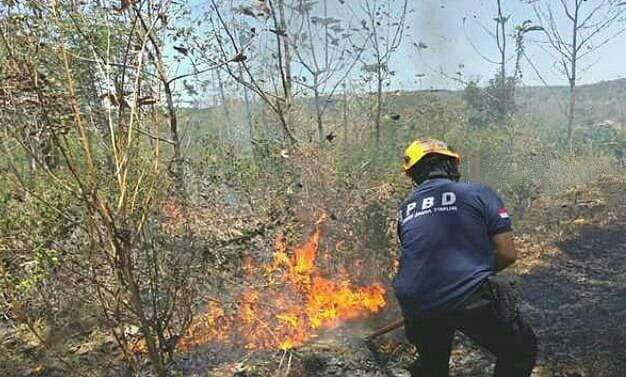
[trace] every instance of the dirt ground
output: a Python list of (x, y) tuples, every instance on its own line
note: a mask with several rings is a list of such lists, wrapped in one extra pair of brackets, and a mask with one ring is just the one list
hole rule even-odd
[[(551, 257), (548, 263), (520, 276), (523, 286), (525, 301), (523, 308), (535, 330), (539, 340), (539, 356), (538, 365), (533, 376), (540, 377), (620, 377), (626, 375), (626, 235), (623, 224), (607, 228), (590, 225), (584, 227), (577, 237), (558, 243), (559, 253)], [(394, 347), (382, 340), (378, 345), (380, 354), (376, 358), (362, 350), (361, 357), (351, 361), (342, 360), (331, 353), (324, 359), (324, 353), (318, 353), (311, 376), (409, 376), (404, 370), (410, 359), (410, 347)], [(452, 357), (451, 376), (487, 376), (493, 367), (493, 359), (469, 340), (459, 334)], [(379, 367), (386, 362), (385, 368)]]
[(577, 237), (558, 243), (561, 252), (548, 266), (537, 269), (523, 277), (525, 284), (526, 309), (540, 339), (541, 362), (556, 372), (554, 376), (581, 376), (616, 377), (626, 375), (626, 234), (624, 224), (609, 227), (585, 226)]
[[(573, 214), (559, 234), (546, 234), (545, 242), (532, 245), (522, 241), (522, 256), (515, 269), (524, 294), (522, 309), (535, 329), (539, 342), (538, 364), (533, 373), (533, 377), (626, 377), (626, 201), (619, 195), (611, 204), (604, 203), (594, 210)], [(335, 330), (328, 341), (323, 336), (317, 343), (292, 352), (288, 366), (281, 355), (266, 355), (268, 363), (265, 368), (251, 368), (234, 373), (239, 376), (284, 376), (287, 371), (288, 376), (407, 377), (406, 368), (414, 357), (412, 348), (406, 344), (401, 329), (380, 338), (370, 349), (357, 337), (371, 331), (371, 327), (353, 327)], [(451, 361), (451, 377), (492, 375), (494, 358), (461, 334), (457, 334)], [(232, 368), (213, 369), (208, 375), (233, 376)], [(284, 363), (269, 362), (274, 358), (282, 358)]]
[[(513, 272), (518, 277), (524, 296), (522, 309), (535, 329), (539, 342), (538, 364), (532, 377), (626, 377), (626, 200), (623, 196), (623, 188), (618, 185), (612, 198), (574, 209), (568, 204), (547, 204), (529, 215), (541, 220), (533, 223), (556, 224), (549, 229), (524, 230), (518, 244), (521, 256)], [(399, 330), (379, 338), (370, 347), (361, 339), (373, 329), (398, 316), (392, 303), (388, 312), (371, 323), (358, 323), (328, 331), (311, 344), (288, 352), (248, 353), (244, 350), (217, 349), (209, 347), (189, 355), (181, 355), (173, 367), (181, 376), (238, 377), (337, 376), (354, 377), (409, 377), (407, 369), (414, 357), (414, 351)], [(492, 375), (494, 358), (461, 334), (456, 335), (451, 361), (451, 377), (475, 377)], [(6, 348), (14, 348), (8, 336), (0, 344)], [(12, 375), (41, 375), (31, 368), (31, 373)], [(145, 365), (145, 375), (150, 375), (149, 367)], [(25, 352), (33, 347), (21, 347)]]

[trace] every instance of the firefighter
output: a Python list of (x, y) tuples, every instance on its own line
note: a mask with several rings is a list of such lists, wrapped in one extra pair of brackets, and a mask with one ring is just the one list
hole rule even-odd
[(516, 295), (511, 283), (496, 274), (514, 263), (517, 257), (513, 239), (511, 219), (499, 196), (490, 187), (469, 183), (460, 183), (460, 157), (443, 142), (432, 139), (414, 141), (405, 151), (403, 169), (416, 186), (399, 208), (397, 229), (401, 248), (399, 269), (394, 280), (394, 287), (405, 321), (405, 329), (408, 340), (417, 347), (419, 358), (411, 368), (411, 376), (440, 377), (448, 376), (451, 347), (454, 334), (457, 329), (495, 355), (497, 359), (494, 373), (496, 377), (529, 377), (535, 363), (537, 344), (533, 330), (520, 314)]

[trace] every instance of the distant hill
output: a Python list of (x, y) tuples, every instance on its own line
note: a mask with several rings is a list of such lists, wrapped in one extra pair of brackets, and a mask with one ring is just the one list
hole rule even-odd
[[(591, 126), (597, 124), (604, 124), (608, 121), (622, 127), (626, 124), (626, 79), (619, 79), (577, 86), (577, 126)], [(519, 107), (519, 111), (533, 121), (548, 126), (562, 124), (566, 121), (565, 110), (569, 101), (569, 86), (523, 86), (518, 89), (517, 96), (517, 103)], [(462, 91), (439, 90), (419, 91), (405, 92), (400, 100), (395, 99), (392, 101), (410, 102), (410, 98), (426, 94), (438, 96), (442, 99), (455, 100), (462, 98)]]
[[(579, 86), (577, 92), (577, 124), (581, 126), (589, 126), (597, 124), (604, 124), (607, 120), (623, 127), (626, 123), (626, 78), (617, 80), (605, 81), (593, 84)], [(544, 122), (547, 126), (555, 122), (561, 122), (565, 120), (563, 112), (569, 100), (569, 88), (565, 86), (560, 86), (544, 87), (521, 87), (519, 91), (518, 104), (522, 113), (526, 114), (532, 119)]]
[[(576, 124), (577, 128), (581, 128), (600, 126), (623, 129), (626, 124), (626, 78), (578, 86)], [(569, 88), (565, 86), (523, 86), (518, 89), (517, 102), (520, 112), (531, 124), (547, 130), (560, 130), (566, 125), (565, 111), (569, 98)], [(245, 112), (241, 111), (245, 105), (240, 99), (235, 98), (229, 101), (228, 106), (231, 110), (230, 118), (231, 126), (225, 125), (224, 111), (222, 107), (215, 107), (200, 109), (182, 109), (183, 117), (189, 121), (187, 132), (195, 136), (208, 133), (218, 138), (220, 134), (236, 134), (239, 139), (246, 139), (249, 134)], [(421, 90), (400, 92), (387, 97), (388, 104), (392, 111), (401, 111), (418, 106), (434, 97), (440, 99), (443, 105), (447, 102), (458, 106), (463, 100), (463, 90)], [(342, 109), (341, 97), (337, 96), (329, 105), (327, 116), (341, 117)], [(299, 98), (304, 107), (314, 111), (313, 98)], [(265, 116), (259, 117), (257, 113), (254, 122), (256, 127), (265, 120)]]

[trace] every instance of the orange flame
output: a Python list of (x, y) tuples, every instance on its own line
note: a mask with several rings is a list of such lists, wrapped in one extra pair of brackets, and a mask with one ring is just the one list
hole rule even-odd
[[(263, 273), (267, 284), (260, 288), (249, 287), (243, 291), (237, 301), (236, 310), (233, 314), (228, 314), (220, 304), (213, 301), (209, 303), (205, 314), (194, 319), (185, 336), (180, 339), (177, 345), (178, 351), (184, 351), (202, 345), (216, 342), (254, 349), (288, 349), (299, 346), (317, 336), (316, 331), (335, 327), (344, 321), (361, 318), (380, 311), (385, 305), (385, 288), (381, 285), (357, 286), (351, 282), (346, 272), (340, 273), (331, 280), (323, 277), (320, 269), (315, 262), (321, 232), (317, 228), (310, 238), (301, 246), (294, 249), (292, 255), (288, 255), (286, 241), (281, 235), (275, 237), (273, 262), (255, 269)], [(255, 266), (251, 260), (246, 260), (246, 274), (251, 274)]]

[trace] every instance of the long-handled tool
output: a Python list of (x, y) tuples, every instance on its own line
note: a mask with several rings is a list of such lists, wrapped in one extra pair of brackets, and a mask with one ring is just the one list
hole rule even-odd
[(400, 318), (378, 329), (364, 338), (367, 340), (371, 340), (377, 337), (385, 334), (401, 327), (404, 326), (404, 319)]

